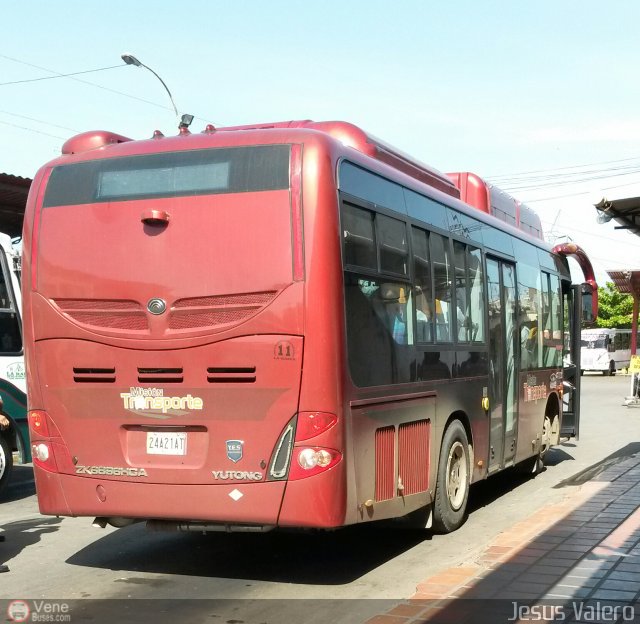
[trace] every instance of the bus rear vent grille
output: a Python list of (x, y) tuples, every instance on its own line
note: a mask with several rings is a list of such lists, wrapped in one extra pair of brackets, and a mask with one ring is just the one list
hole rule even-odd
[(138, 368), (138, 382), (143, 383), (182, 383), (184, 379), (183, 374), (183, 368)]
[(376, 501), (380, 501), (392, 499), (395, 494), (395, 430), (393, 426), (376, 429), (375, 436), (375, 497)]
[(398, 433), (398, 439), (399, 455), (398, 459), (400, 480), (404, 487), (401, 494), (409, 495), (428, 490), (429, 454), (429, 421), (421, 420), (400, 425)]
[(73, 367), (73, 378), (75, 383), (115, 383), (116, 379), (115, 368), (85, 368)]
[(178, 300), (174, 303), (169, 320), (169, 329), (187, 329), (203, 327), (214, 327), (226, 325), (237, 324), (255, 315), (265, 307), (275, 298), (277, 291), (267, 291), (263, 292), (191, 298)]
[(85, 325), (94, 327), (144, 332), (148, 331), (147, 317), (141, 305), (137, 302), (129, 300), (103, 300), (81, 299), (55, 299), (54, 303), (60, 311), (76, 322)]
[(239, 367), (235, 368), (227, 367), (221, 367), (217, 368), (207, 368), (207, 381), (210, 383), (255, 383), (256, 379), (256, 367)]

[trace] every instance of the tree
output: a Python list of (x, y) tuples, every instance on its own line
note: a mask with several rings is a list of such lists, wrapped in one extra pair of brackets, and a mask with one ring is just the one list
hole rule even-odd
[(605, 286), (598, 288), (598, 312), (597, 327), (608, 328), (631, 328), (632, 324), (633, 300), (632, 295), (620, 293), (612, 282), (607, 282)]

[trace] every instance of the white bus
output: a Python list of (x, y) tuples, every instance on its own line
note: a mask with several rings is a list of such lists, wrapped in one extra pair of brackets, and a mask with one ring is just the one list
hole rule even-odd
[(631, 351), (631, 330), (625, 329), (594, 328), (582, 330), (581, 335), (581, 373), (588, 371), (601, 371), (605, 376), (614, 375), (616, 371), (629, 367)]
[(17, 453), (19, 463), (31, 462), (31, 458), (26, 413), (27, 409), (25, 371), (21, 321), (20, 275), (21, 271), (20, 257), (21, 245), (19, 239), (13, 239), (4, 233), (0, 233), (0, 409), (9, 420), (10, 426), (0, 432), (0, 492), (5, 486), (13, 469), (14, 461), (13, 453)]

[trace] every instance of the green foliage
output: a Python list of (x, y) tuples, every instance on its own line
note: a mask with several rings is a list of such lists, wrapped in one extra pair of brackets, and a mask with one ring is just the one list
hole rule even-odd
[(633, 307), (633, 299), (631, 295), (620, 293), (612, 282), (607, 282), (605, 286), (598, 288), (598, 312), (597, 327), (608, 328), (631, 328)]

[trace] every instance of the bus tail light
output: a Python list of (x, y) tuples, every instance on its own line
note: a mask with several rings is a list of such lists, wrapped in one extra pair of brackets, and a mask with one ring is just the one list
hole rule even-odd
[(73, 465), (68, 451), (62, 440), (58, 429), (44, 410), (33, 410), (28, 412), (28, 421), (32, 444), (31, 448), (34, 465), (50, 472), (73, 472)]
[(316, 436), (326, 431), (335, 425), (338, 417), (334, 414), (321, 412), (299, 412), (295, 438), (296, 442), (307, 440)]
[(317, 447), (295, 447), (289, 475), (289, 480), (296, 480), (306, 478), (312, 476), (329, 469), (334, 466), (341, 460), (342, 456), (339, 451), (332, 449)]
[(37, 437), (43, 437), (47, 438), (50, 437), (48, 422), (46, 412), (38, 410), (29, 411), (28, 417), (29, 427), (33, 435)]
[(32, 456), (34, 465), (39, 467), (49, 472), (58, 472), (57, 464), (55, 458), (53, 447), (50, 442), (46, 441), (47, 442), (37, 442), (32, 445)]

